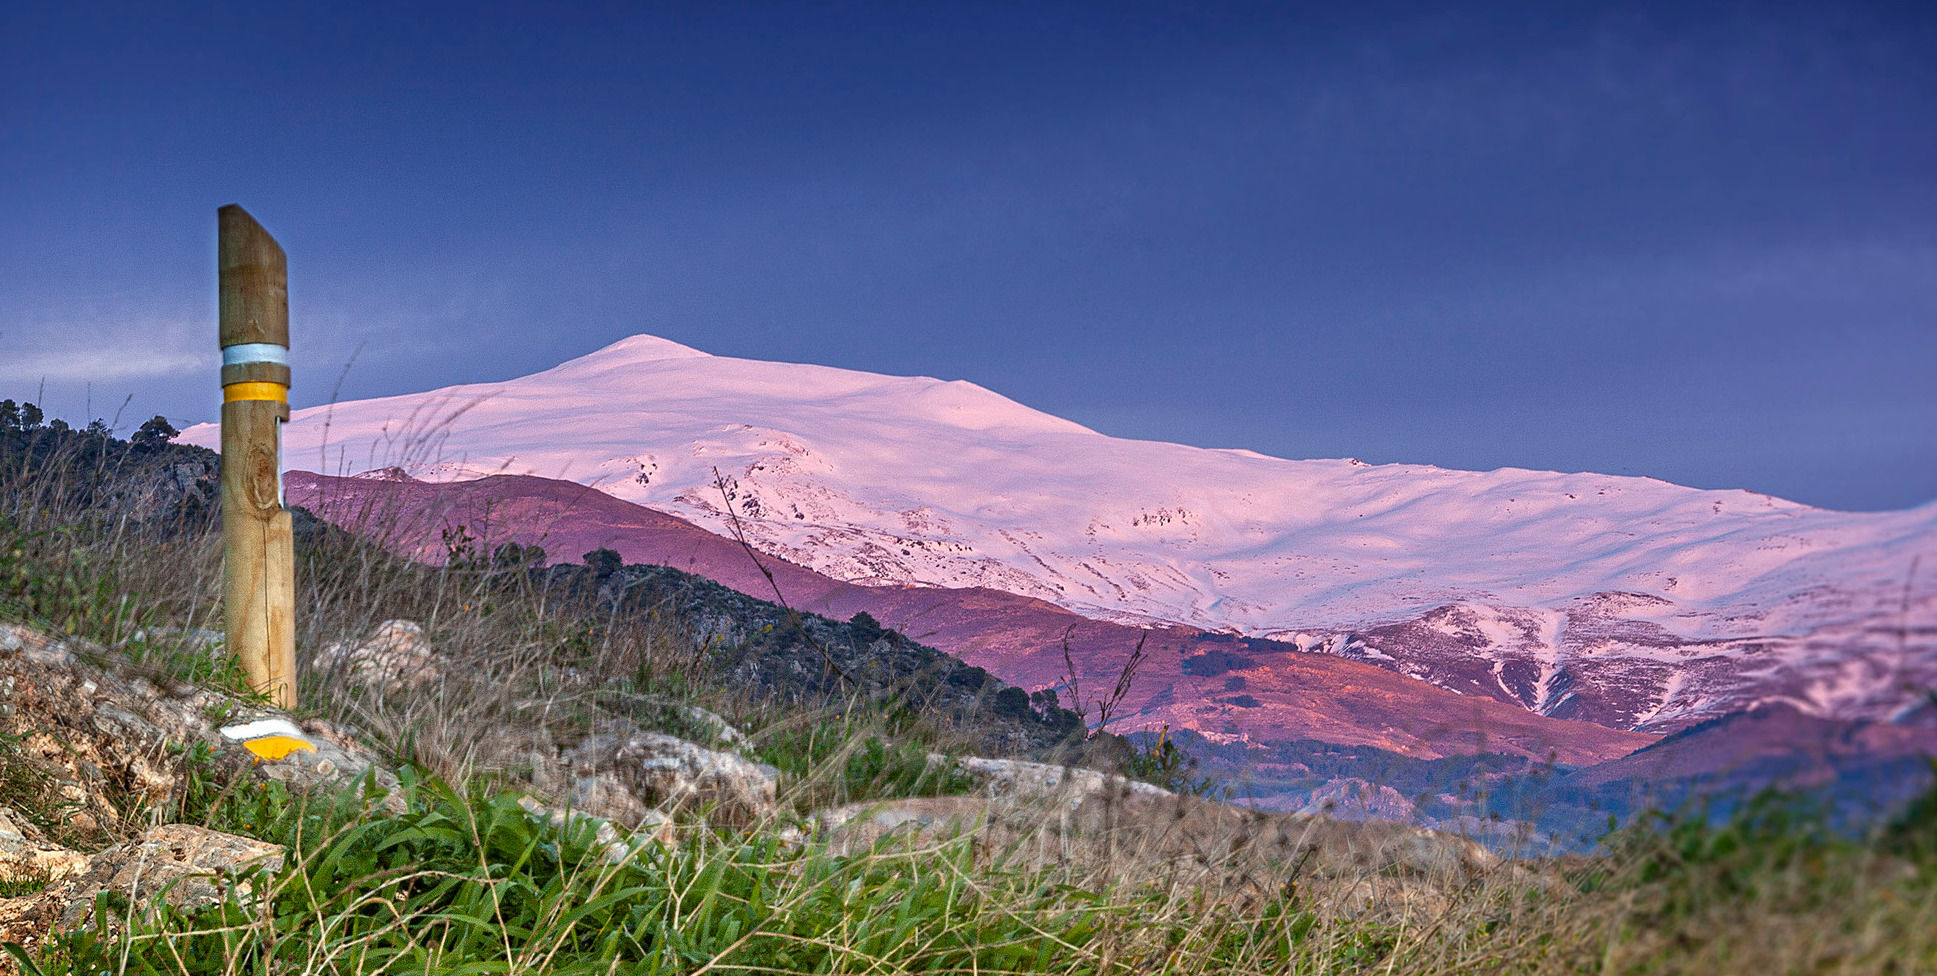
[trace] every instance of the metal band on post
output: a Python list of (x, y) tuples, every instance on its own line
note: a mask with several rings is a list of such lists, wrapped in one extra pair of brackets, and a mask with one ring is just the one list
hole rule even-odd
[(228, 646), (239, 658), (253, 687), (286, 709), (295, 705), (293, 543), (292, 520), (281, 501), (280, 424), (288, 419), (288, 315), (285, 252), (243, 208), (231, 204), (218, 210), (218, 249), (223, 400), (221, 419), (225, 618)]

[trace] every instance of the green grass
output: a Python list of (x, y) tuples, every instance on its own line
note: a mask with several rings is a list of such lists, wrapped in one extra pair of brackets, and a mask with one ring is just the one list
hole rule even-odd
[(104, 557), (88, 543), (94, 535), (77, 526), (26, 528), (17, 519), (0, 512), (0, 617), (34, 622), (53, 634), (84, 637), (110, 644), (157, 622), (155, 614), (117, 586)]
[[(612, 864), (586, 828), (560, 828), (526, 814), (513, 795), (458, 791), (432, 779), (414, 779), (405, 787), (403, 812), (383, 811), (351, 797), (304, 807), (287, 803), (250, 833), (287, 844), (292, 854), (283, 872), (249, 880), (258, 895), (190, 916), (162, 910), (111, 940), (81, 932), (58, 939), (35, 963), (41, 973), (211, 973), (288, 971), (641, 973), (738, 972), (946, 972), (1133, 971), (1145, 954), (1103, 967), (1094, 944), (1131, 921), (1126, 908), (1025, 876), (978, 867), (965, 841), (916, 851), (881, 851), (850, 858), (785, 850), (772, 836), (727, 837), (696, 830), (674, 845), (648, 845), (622, 863)], [(1147, 953), (1166, 952), (1189, 941), (1188, 931), (1139, 939)]]
[(924, 740), (907, 738), (909, 721), (869, 704), (851, 704), (845, 707), (808, 709), (780, 717), (753, 733), (754, 756), (779, 770), (781, 796), (800, 813), (835, 805), (887, 798), (957, 795), (970, 792), (977, 783), (947, 762), (931, 760), (931, 749)]
[(1566, 873), (1487, 885), (1414, 922), (1331, 915), (1286, 890), (1244, 906), (1200, 901), (1160, 885), (1090, 886), (1055, 868), (1021, 869), (979, 855), (965, 839), (839, 856), (812, 846), (789, 848), (768, 831), (731, 834), (695, 828), (670, 843), (645, 842), (618, 864), (584, 826), (556, 827), (521, 810), (514, 794), (458, 788), (411, 774), (396, 813), (357, 793), (300, 801), (270, 790), (216, 791), (200, 805), (216, 824), (286, 845), (291, 853), (282, 872), (236, 881), (231, 903), (191, 915), (160, 911), (111, 938), (85, 931), (57, 939), (33, 961), (40, 973), (438, 972), (443, 973), (1429, 973), (1926, 972), (1937, 962), (1937, 910), (1930, 861), (1897, 860), (1927, 841), (1928, 826), (1905, 826), (1920, 838), (1872, 846), (1828, 835), (1805, 823), (1755, 815), (1714, 828), (1685, 823), (1631, 831), (1623, 855)]

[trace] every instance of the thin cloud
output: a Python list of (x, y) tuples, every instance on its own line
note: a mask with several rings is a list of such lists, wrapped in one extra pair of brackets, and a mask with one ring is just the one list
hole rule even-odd
[(79, 352), (46, 352), (29, 354), (17, 360), (12, 357), (0, 363), (0, 381), (13, 382), (52, 381), (104, 381), (173, 376), (207, 369), (210, 359), (207, 355), (173, 352), (139, 354), (132, 358), (122, 353), (99, 350), (87, 350)]
[[(51, 324), (29, 330), (0, 332), (0, 382), (17, 383), (110, 382), (178, 376), (199, 371), (213, 371), (216, 360), (212, 343), (193, 341), (188, 327), (180, 323), (137, 323), (123, 324)], [(22, 331), (28, 332), (37, 341), (30, 347), (22, 348)]]

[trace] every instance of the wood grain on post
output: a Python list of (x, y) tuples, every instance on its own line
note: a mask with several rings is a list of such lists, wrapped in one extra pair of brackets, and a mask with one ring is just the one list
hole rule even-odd
[(291, 515), (283, 508), (280, 475), (280, 424), (288, 418), (288, 314), (285, 253), (274, 239), (242, 207), (231, 204), (218, 210), (219, 328), (224, 355), (221, 427), (226, 642), (240, 660), (253, 687), (286, 709), (295, 705), (293, 540)]

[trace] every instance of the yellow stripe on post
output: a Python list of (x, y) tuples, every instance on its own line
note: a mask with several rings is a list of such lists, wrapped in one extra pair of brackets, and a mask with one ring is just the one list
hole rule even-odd
[(288, 386), (278, 383), (259, 381), (247, 381), (224, 385), (224, 403), (244, 401), (270, 401), (284, 403), (288, 401)]

